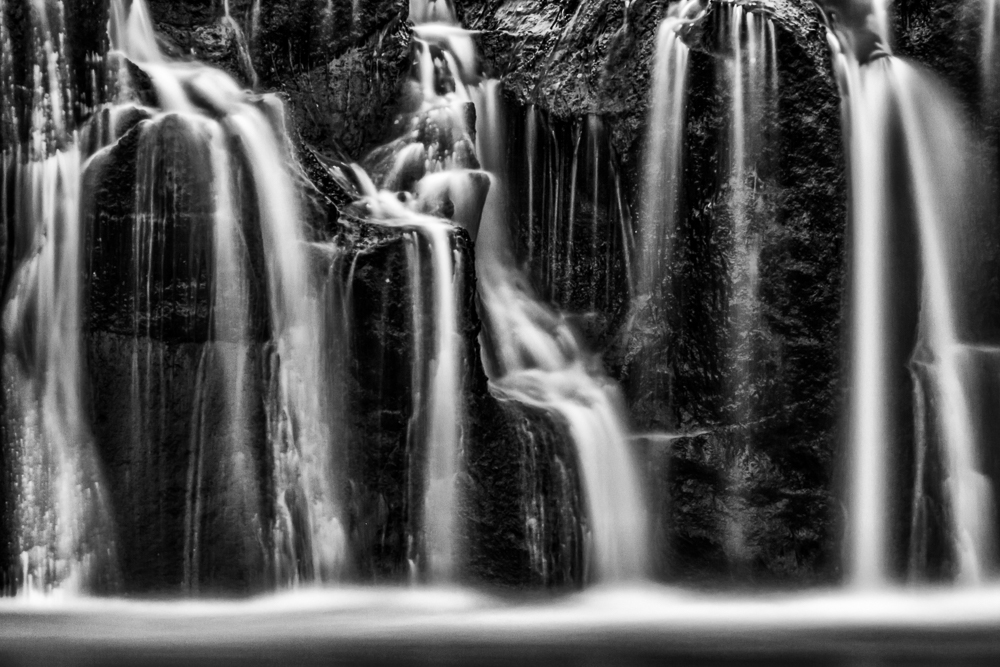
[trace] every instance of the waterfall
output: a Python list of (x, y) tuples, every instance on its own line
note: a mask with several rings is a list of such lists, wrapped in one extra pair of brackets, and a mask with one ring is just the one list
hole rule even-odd
[[(768, 156), (771, 121), (777, 111), (777, 63), (774, 26), (769, 16), (734, 5), (722, 17), (720, 33), (728, 35), (731, 60), (726, 60), (724, 81), (728, 81), (730, 94), (730, 129), (728, 159), (730, 173), (728, 204), (731, 221), (731, 256), (728, 280), (730, 286), (727, 397), (731, 410), (730, 418), (737, 427), (733, 442), (736, 450), (729, 455), (729, 493), (739, 499), (749, 482), (745, 461), (752, 452), (751, 424), (758, 416), (755, 403), (762, 378), (758, 376), (759, 338), (766, 327), (761, 314), (759, 263), (760, 247), (774, 204), (766, 199), (765, 182), (772, 177)], [(726, 543), (731, 560), (744, 549), (743, 520), (736, 511), (728, 519)]]
[(681, 32), (705, 12), (698, 0), (673, 3), (658, 29), (642, 167), (641, 194), (637, 233), (636, 287), (632, 299), (627, 335), (639, 349), (634, 370), (638, 394), (657, 403), (657, 421), (672, 426), (673, 418), (666, 413), (671, 400), (672, 378), (661, 370), (667, 366), (667, 336), (673, 292), (673, 261), (677, 227), (680, 221), (684, 162), (684, 137), (687, 96), (689, 48), (681, 38)]
[[(444, 9), (411, 1), (410, 14), (415, 23), (416, 63), (413, 74), (422, 98), (419, 110), (399, 120), (410, 130), (399, 139), (375, 152), (385, 161), (377, 186), (361, 168), (355, 168), (372, 222), (408, 230), (408, 252), (415, 346), (412, 368), (414, 405), (410, 426), (411, 461), (422, 462), (421, 497), (416, 525), (411, 525), (409, 559), (415, 575), (439, 582), (454, 582), (464, 561), (458, 520), (461, 502), (457, 480), (463, 471), (463, 358), (458, 330), (460, 255), (454, 248), (454, 221), (475, 234), (487, 184), (474, 159), (465, 112), (470, 103), (463, 76), (470, 76), (475, 67), (475, 55), (467, 34), (452, 25), (454, 21), (450, 6), (443, 2)], [(448, 24), (429, 23), (443, 11)], [(410, 191), (398, 197), (390, 189)], [(429, 295), (424, 291), (430, 275)]]
[[(3, 202), (16, 235), (13, 275), (3, 315), (3, 377), (5, 455), (12, 484), (13, 547), (22, 567), (11, 588), (22, 593), (114, 589), (117, 577), (115, 535), (88, 419), (85, 395), (85, 362), (81, 344), (84, 249), (80, 223), (82, 158), (68, 125), (72, 110), (62, 5), (38, 0), (30, 5), (31, 96), (28, 145), (15, 145), (18, 119), (10, 113), (14, 98), (5, 98), (3, 138)], [(6, 26), (0, 26), (3, 49), (2, 83), (5, 96), (11, 89), (10, 41)], [(0, 16), (7, 9), (0, 3)]]
[(246, 36), (238, 21), (232, 17), (230, 10), (230, 0), (224, 0), (224, 12), (221, 23), (232, 32), (236, 45), (238, 61), (241, 69), (241, 73), (250, 84), (252, 89), (256, 89), (259, 83), (258, 76), (254, 67), (250, 51), (250, 46)]
[(654, 65), (643, 172), (640, 226), (640, 254), (637, 298), (648, 303), (662, 288), (661, 283), (670, 264), (670, 241), (676, 225), (683, 172), (683, 141), (689, 49), (679, 36), (678, 30), (692, 20), (692, 12), (702, 9), (696, 0), (671, 5), (669, 13), (659, 27)]
[(997, 41), (1000, 36), (1000, 13), (997, 0), (980, 0), (982, 14), (981, 21), (980, 48), (980, 86), (982, 94), (981, 105), (985, 111), (990, 112), (996, 103), (998, 90), (998, 83), (1000, 83), (1000, 60), (998, 62)]
[(524, 275), (518, 270), (509, 235), (503, 179), (508, 175), (501, 159), (504, 147), (503, 120), (497, 82), (486, 81), (477, 110), (477, 139), (484, 168), (495, 174), (477, 240), (477, 271), (487, 333), (486, 365), (494, 390), (503, 397), (542, 409), (567, 424), (576, 456), (585, 505), (586, 576), (594, 581), (609, 582), (641, 578), (646, 574), (648, 551), (646, 515), (640, 483), (628, 444), (620, 391), (599, 370), (564, 319), (536, 298)]
[[(973, 426), (969, 403), (972, 377), (962, 359), (969, 346), (960, 327), (966, 317), (954, 278), (961, 268), (960, 244), (975, 230), (972, 205), (979, 196), (974, 189), (977, 182), (970, 156), (975, 154), (956, 105), (947, 92), (928, 75), (901, 60), (883, 55), (863, 64), (849, 47), (851, 40), (831, 33), (830, 39), (842, 88), (850, 163), (853, 284), (851, 299), (853, 311), (850, 446), (850, 574), (855, 586), (884, 586), (891, 575), (888, 555), (890, 527), (889, 448), (893, 441), (890, 402), (893, 371), (888, 347), (894, 307), (888, 270), (895, 209), (910, 206), (920, 249), (919, 260), (922, 271), (918, 340), (909, 365), (927, 368), (928, 387), (916, 382), (914, 400), (917, 417), (929, 414), (930, 429), (917, 425), (917, 466), (928, 452), (925, 440), (938, 431), (943, 451), (951, 542), (955, 555), (954, 577), (961, 582), (980, 581), (988, 567), (992, 541), (993, 499), (989, 481), (978, 468), (979, 434)], [(894, 201), (891, 194), (899, 192), (899, 179), (904, 180), (910, 201)], [(918, 497), (922, 488), (919, 479), (913, 493)]]
[[(592, 579), (608, 581), (638, 577), (645, 573), (646, 521), (639, 482), (632, 463), (618, 390), (598, 371), (568, 326), (532, 296), (515, 264), (506, 231), (504, 143), (498, 81), (487, 80), (471, 87), (476, 75), (475, 51), (469, 33), (456, 27), (453, 11), (447, 2), (412, 2), (409, 12), (416, 25), (414, 78), (422, 95), (421, 109), (407, 120), (413, 129), (368, 158), (375, 182), (364, 187), (370, 212), (377, 222), (416, 229), (430, 244), (434, 290), (434, 356), (430, 359), (415, 358), (415, 376), (429, 371), (429, 404), (422, 408), (429, 418), (428, 462), (422, 533), (432, 578), (454, 577), (456, 516), (455, 475), (459, 468), (461, 440), (456, 431), (458, 381), (452, 276), (457, 268), (451, 258), (448, 224), (426, 214), (450, 218), (476, 235), (477, 273), (488, 333), (484, 357), (495, 391), (505, 398), (543, 409), (565, 423), (573, 440), (586, 502), (585, 530), (590, 547), (587, 561)], [(469, 103), (475, 104), (476, 127), (470, 127), (466, 120)], [(525, 509), (526, 532), (535, 535), (530, 508)], [(435, 126), (429, 142), (420, 131), (423, 122)], [(398, 196), (378, 191), (378, 187), (409, 191)], [(473, 153), (467, 138), (475, 132), (477, 150)], [(493, 175), (484, 180), (478, 162)], [(411, 251), (411, 261), (418, 262), (419, 253)], [(415, 283), (420, 267), (411, 267)], [(538, 547), (528, 544), (529, 553), (538, 553)], [(366, 175), (358, 173), (359, 182), (367, 183)]]
[[(287, 139), (283, 107), (274, 95), (255, 97), (243, 92), (225, 73), (201, 65), (167, 61), (159, 51), (144, 2), (134, 0), (128, 12), (120, 2), (113, 2), (110, 30), (113, 48), (133, 61), (151, 80), (158, 108), (140, 128), (140, 154), (146, 140), (155, 141), (155, 128), (169, 123), (196, 154), (207, 153), (201, 176), (212, 186), (203, 196), (214, 202), (211, 234), (206, 239), (214, 259), (211, 302), (212, 334), (199, 362), (198, 387), (195, 411), (198, 415), (222, 395), (222, 434), (200, 439), (196, 418), (189, 464), (185, 575), (189, 586), (196, 590), (200, 526), (203, 512), (204, 447), (223, 447), (215, 456), (222, 464), (223, 496), (235, 504), (224, 511), (239, 518), (246, 544), (270, 543), (274, 577), (280, 582), (304, 582), (334, 579), (344, 566), (345, 540), (333, 467), (334, 435), (328, 381), (323, 372), (322, 311), (310, 271), (293, 151)], [(252, 232), (262, 246), (270, 331), (265, 406), (270, 463), (254, 462), (247, 422), (246, 394), (252, 353), (249, 286), (252, 277), (249, 220), (259, 221), (260, 229)], [(263, 512), (255, 467), (270, 469), (273, 507)], [(137, 183), (137, 203), (157, 201), (164, 186), (140, 177)], [(158, 232), (136, 237), (136, 261), (164, 242)], [(274, 516), (269, 536), (263, 535), (262, 514)], [(152, 211), (149, 224), (159, 225), (165, 212)], [(235, 193), (230, 189), (243, 178), (248, 184)], [(162, 164), (163, 156), (152, 156), (153, 166)], [(223, 385), (203, 386), (220, 380)]]
[[(462, 558), (457, 526), (459, 498), (457, 484), (462, 465), (461, 369), (464, 363), (459, 346), (457, 309), (460, 292), (455, 283), (460, 270), (458, 254), (452, 250), (452, 227), (447, 221), (417, 213), (403, 205), (391, 192), (378, 192), (373, 185), (365, 189), (372, 218), (379, 223), (411, 230), (408, 247), (415, 338), (413, 366), (413, 415), (410, 428), (419, 435), (426, 459), (421, 512), (422, 524), (418, 539), (422, 551), (408, 554), (412, 563), (423, 562), (420, 573), (437, 582), (451, 582), (457, 577)], [(429, 247), (432, 292), (430, 305), (425, 303), (422, 289), (426, 281), (421, 240)], [(431, 313), (431, 341), (423, 341), (424, 321), (428, 309)]]

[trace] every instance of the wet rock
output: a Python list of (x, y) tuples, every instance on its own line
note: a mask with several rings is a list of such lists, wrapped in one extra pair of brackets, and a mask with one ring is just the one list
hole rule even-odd
[[(92, 161), (84, 180), (91, 207), (86, 213), (90, 269), (88, 326), (92, 329), (178, 342), (200, 342), (212, 338), (210, 314), (214, 264), (212, 234), (215, 213), (209, 152), (203, 136), (179, 116), (167, 115), (152, 121), (141, 121), (108, 151)], [(259, 270), (263, 265), (263, 247), (248, 166), (241, 164), (240, 146), (232, 139), (230, 148), (237, 167), (234, 178), (240, 219), (248, 245), (247, 261)], [(248, 287), (250, 292), (252, 329), (256, 337), (266, 337), (269, 327), (263, 274), (258, 270), (249, 274), (256, 277)]]
[(408, 445), (408, 426), (413, 408), (410, 360), (414, 343), (406, 239), (402, 230), (381, 228), (354, 220), (326, 258), (327, 298), (340, 301), (348, 361), (340, 379), (344, 387), (349, 424), (345, 476), (349, 480), (346, 495), (347, 530), (355, 576), (364, 581), (404, 581), (408, 578), (410, 549), (407, 538), (413, 529), (411, 515), (416, 498), (409, 479), (411, 451)]
[[(94, 194), (89, 239), (91, 269), (89, 327), (127, 335), (146, 335), (161, 339), (197, 341), (209, 338), (209, 277), (210, 227), (213, 213), (212, 204), (198, 174), (211, 173), (207, 155), (180, 122), (168, 120), (155, 126), (150, 122), (142, 123), (126, 135), (106, 156), (91, 165), (87, 190)], [(151, 216), (136, 208), (139, 197), (147, 198)], [(139, 171), (148, 169), (160, 172), (149, 180)], [(189, 160), (200, 161), (200, 169), (189, 166)]]
[(469, 463), (472, 486), (470, 513), (470, 575), (477, 583), (508, 588), (575, 588), (585, 584), (585, 529), (582, 491), (568, 425), (555, 415), (505, 398), (501, 393), (490, 411), (489, 429), (480, 429), (480, 439), (470, 453)]
[[(427, 252), (422, 241), (411, 231), (351, 219), (326, 255), (328, 297), (339, 301), (351, 316), (345, 322), (350, 353), (342, 378), (349, 421), (347, 440), (347, 510), (354, 576), (365, 582), (402, 582), (419, 575), (424, 552), (421, 540), (425, 455), (418, 427), (420, 420), (412, 364), (419, 340), (433, 340), (432, 318), (423, 318), (423, 327), (415, 329), (414, 288), (426, 304), (432, 297), (433, 277), (428, 269), (415, 285), (409, 258), (415, 252)], [(524, 495), (541, 502), (558, 502), (536, 490), (533, 496), (521, 468), (526, 451), (547, 429), (549, 446), (566, 448), (565, 431), (545, 417), (514, 406), (504, 406), (491, 395), (479, 359), (478, 335), (481, 325), (477, 315), (471, 239), (464, 231), (456, 228), (453, 243), (459, 260), (456, 283), (460, 295), (459, 326), (463, 362), (461, 412), (465, 469), (458, 478), (460, 500), (460, 577), (503, 587), (549, 580), (531, 568), (525, 540)], [(546, 548), (561, 553), (573, 543), (560, 546), (559, 537), (550, 531)], [(573, 570), (560, 568), (555, 576), (571, 576)], [(528, 430), (524, 423), (541, 425)]]
[[(204, 343), (168, 341), (93, 329), (86, 334), (87, 359), (93, 431), (105, 469), (118, 536), (117, 545), (125, 592), (247, 594), (274, 585), (269, 580), (267, 534), (259, 530), (252, 515), (269, 516), (263, 493), (248, 507), (233, 501), (245, 492), (238, 484), (262, 484), (267, 479), (264, 408), (262, 400), (264, 353), (259, 345), (230, 350)], [(252, 435), (245, 444), (256, 479), (241, 479), (233, 473), (225, 445), (233, 436), (224, 401), (237, 399), (247, 402), (243, 431)], [(243, 355), (248, 372), (241, 387), (222, 383), (223, 374), (212, 370), (216, 355), (227, 353)]]
[(410, 33), (406, 23), (394, 19), (375, 33), (326, 62), (296, 75), (284, 87), (292, 104), (293, 116), (304, 139), (319, 150), (334, 155), (346, 155), (357, 159), (388, 134), (397, 96), (408, 68)]
[(568, 5), (527, 0), (512, 2), (461, 0), (454, 4), (462, 24), (479, 32), (477, 42), (487, 73), (504, 78), (504, 85), (521, 105), (535, 103), (558, 117), (570, 118), (585, 114), (599, 114), (608, 121), (614, 149), (627, 160), (645, 116), (650, 70), (642, 64), (651, 61), (660, 14), (659, 3), (627, 3), (616, 0)]
[(980, 79), (980, 61), (979, 52), (982, 33), (982, 13), (985, 3), (950, 0), (931, 2), (927, 0), (908, 0), (890, 5), (890, 43), (894, 54), (914, 60), (935, 71), (962, 100), (971, 117), (978, 116), (982, 103), (987, 102), (982, 96), (983, 90)]
[(260, 2), (257, 20), (249, 15), (255, 62), (265, 80), (277, 83), (327, 63), (353, 48), (370, 41), (372, 37), (387, 31), (387, 27), (405, 21), (409, 5), (402, 0), (361, 0), (354, 2), (347, 0), (280, 0), (275, 2)]
[(519, 261), (526, 267), (541, 296), (567, 314), (584, 335), (585, 342), (594, 350), (605, 350), (617, 334), (627, 313), (632, 280), (631, 261), (634, 229), (619, 161), (604, 117), (595, 115), (564, 118), (542, 109), (521, 107), (508, 95), (504, 96), (507, 149), (506, 186), (511, 214), (512, 234)]
[[(250, 283), (252, 324), (250, 341), (224, 341), (212, 324), (214, 201), (206, 143), (196, 130), (179, 116), (163, 116), (154, 121), (142, 120), (90, 165), (84, 179), (89, 277), (85, 306), (88, 379), (94, 434), (107, 475), (120, 552), (124, 589), (130, 592), (203, 591), (252, 592), (268, 586), (267, 539), (257, 518), (268, 516), (262, 493), (241, 487), (266, 484), (263, 395), (267, 384), (266, 339), (270, 329), (262, 282), (263, 253), (247, 168), (236, 168), (233, 180), (243, 193), (241, 217), (257, 282)], [(254, 474), (236, 474), (233, 470), (235, 451), (226, 447), (238, 441)], [(223, 365), (245, 367), (241, 382), (227, 383)], [(238, 426), (229, 418), (236, 403), (243, 406)], [(232, 146), (236, 164), (240, 164), (238, 144)]]

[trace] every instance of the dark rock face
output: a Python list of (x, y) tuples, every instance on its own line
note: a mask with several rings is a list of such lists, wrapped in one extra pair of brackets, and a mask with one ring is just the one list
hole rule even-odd
[(346, 474), (351, 481), (347, 490), (348, 532), (358, 578), (369, 581), (405, 581), (408, 575), (407, 559), (412, 553), (406, 537), (413, 532), (415, 506), (420, 501), (415, 488), (417, 482), (409, 478), (411, 459), (414, 455), (408, 443), (408, 426), (413, 410), (410, 357), (413, 349), (413, 320), (407, 260), (406, 238), (398, 231), (358, 225), (350, 236), (343, 239), (345, 258), (333, 264), (327, 279), (334, 289), (346, 287), (345, 306), (351, 321), (344, 324), (349, 327), (350, 356), (347, 394), (351, 428)]
[[(257, 477), (266, 480), (266, 452), (263, 441), (264, 417), (261, 389), (264, 385), (260, 347), (239, 349), (251, 371), (243, 386), (222, 386), (220, 373), (212, 372), (214, 347), (199, 343), (156, 340), (93, 330), (86, 336), (94, 432), (106, 470), (118, 533), (119, 556), (125, 592), (214, 592), (227, 594), (258, 591), (269, 584), (265, 535), (248, 531), (240, 508), (227, 499), (231, 482), (223, 444), (229, 436), (221, 402), (225, 396), (245, 396), (250, 406), (244, 430), (257, 436), (250, 441)], [(267, 517), (267, 505), (259, 498), (254, 512)]]
[(311, 145), (329, 154), (359, 157), (388, 134), (397, 96), (409, 66), (410, 31), (404, 21), (394, 18), (373, 34), (350, 46), (326, 62), (294, 76), (283, 87), (290, 99), (299, 131)]

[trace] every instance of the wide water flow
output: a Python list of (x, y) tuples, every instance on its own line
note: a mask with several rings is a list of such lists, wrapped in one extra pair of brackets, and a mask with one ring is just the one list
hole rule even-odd
[[(781, 3), (683, 0), (666, 7), (650, 45), (649, 98), (636, 152), (624, 160), (615, 116), (584, 108), (568, 120), (546, 110), (544, 79), (525, 100), (479, 54), (495, 35), (462, 27), (470, 10), (443, 0), (409, 0), (405, 75), (384, 134), (361, 155), (312, 148), (299, 132), (302, 99), (266, 91), (264, 47), (276, 13), (264, 3), (226, 0), (211, 9), (228, 44), (229, 72), (189, 59), (156, 30), (156, 2), (109, 0), (97, 52), (80, 57), (72, 41), (79, 2), (0, 1), (0, 161), (0, 208), (4, 223), (0, 473), (0, 662), (78, 664), (174, 663), (527, 664), (994, 664), (1000, 654), (994, 398), (1000, 395), (1000, 350), (987, 320), (1000, 309), (988, 293), (997, 259), (994, 157), (986, 140), (997, 77), (995, 2), (977, 6), (980, 124), (935, 75), (891, 52), (890, 9), (884, 3), (822, 2), (808, 20), (823, 23), (833, 66), (826, 82), (840, 115), (844, 230), (821, 230), (837, 238), (843, 293), (818, 345), (796, 318), (826, 295), (820, 287), (785, 293), (776, 284), (814, 281), (804, 203), (792, 195), (791, 105), (807, 103), (786, 53), (806, 53), (787, 26), (808, 16)], [(809, 345), (834, 347), (830, 386), (804, 397), (782, 387)], [(321, 1), (310, 36), (333, 41), (346, 8)], [(594, 18), (583, 2), (553, 38), (562, 53)], [(821, 434), (797, 416), (807, 409), (830, 412)], [(808, 444), (783, 450), (772, 442), (800, 429)], [(341, 54), (288, 87), (344, 66)], [(811, 544), (799, 552), (767, 541), (777, 524), (788, 544)], [(635, 13), (626, 2), (622, 36)]]

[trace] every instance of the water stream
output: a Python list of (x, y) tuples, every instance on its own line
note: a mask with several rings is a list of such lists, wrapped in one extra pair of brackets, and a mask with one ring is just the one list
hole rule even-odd
[[(919, 419), (927, 417), (929, 426), (918, 425), (915, 443), (918, 471), (930, 453), (927, 439), (939, 437), (943, 451), (950, 537), (955, 554), (954, 577), (958, 582), (979, 583), (991, 567), (993, 500), (991, 484), (978, 465), (982, 434), (976, 432), (968, 401), (974, 384), (961, 359), (966, 344), (959, 326), (968, 318), (953, 279), (960, 271), (962, 237), (978, 233), (975, 202), (980, 181), (973, 172), (975, 152), (958, 108), (945, 89), (930, 76), (902, 60), (877, 53), (864, 63), (849, 40), (830, 34), (844, 96), (850, 143), (854, 263), (853, 298), (854, 315), (851, 444), (852, 517), (850, 566), (852, 579), (858, 586), (885, 586), (891, 578), (888, 540), (891, 511), (889, 464), (894, 437), (890, 401), (894, 361), (889, 350), (894, 305), (890, 270), (891, 238), (899, 238), (894, 207), (911, 206), (913, 231), (919, 239), (921, 274), (918, 339), (909, 364), (927, 368), (926, 382), (915, 374), (914, 404)], [(920, 511), (913, 511), (909, 576), (921, 578), (920, 555), (911, 551), (920, 543)], [(904, 179), (909, 202), (890, 200), (894, 179)], [(915, 507), (923, 502), (922, 476), (918, 476), (914, 490)]]
[[(4, 205), (11, 206), (13, 225), (18, 238), (13, 257), (20, 263), (11, 279), (10, 295), (3, 313), (5, 434), (10, 444), (6, 453), (14, 502), (13, 549), (20, 562), (20, 581), (6, 587), (29, 595), (60, 589), (73, 592), (114, 585), (117, 576), (114, 526), (108, 514), (106, 491), (85, 411), (85, 361), (79, 333), (82, 321), (82, 271), (84, 252), (80, 220), (82, 159), (69, 123), (72, 106), (61, 9), (37, 1), (30, 6), (32, 94), (28, 145), (4, 147)], [(4, 50), (4, 86), (11, 86), (11, 70)], [(0, 35), (6, 49), (10, 44), (5, 28)]]

